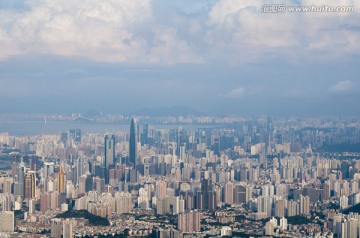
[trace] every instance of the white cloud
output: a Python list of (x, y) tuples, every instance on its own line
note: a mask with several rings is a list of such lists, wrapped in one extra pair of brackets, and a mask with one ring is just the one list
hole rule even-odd
[(298, 61), (303, 59), (324, 61), (334, 59), (353, 54), (360, 55), (360, 45), (355, 43), (360, 40), (360, 31), (351, 28), (358, 25), (357, 23), (360, 19), (359, 11), (360, 7), (359, 1), (346, 1), (331, 3), (328, 1), (302, 1), (300, 6), (310, 6), (335, 5), (354, 6), (355, 12), (345, 13), (293, 13), (289, 12), (281, 13), (261, 13), (261, 7), (265, 4), (286, 4), (286, 6), (298, 5), (298, 1), (292, 0), (276, 0), (271, 2), (262, 0), (220, 0), (212, 9), (209, 14), (209, 26), (206, 35), (206, 42), (213, 46), (213, 50), (218, 53), (212, 53), (216, 55), (221, 51), (226, 52), (225, 57), (236, 63), (257, 61), (265, 59), (282, 58)]
[(353, 84), (351, 80), (346, 80), (344, 81), (340, 81), (338, 82), (334, 85), (329, 88), (330, 93), (331, 92), (338, 93), (346, 92), (352, 89), (354, 85)]
[[(280, 59), (300, 61), (305, 60), (330, 60), (349, 56), (360, 55), (360, 32), (358, 26), (360, 19), (360, 1), (352, 1), (344, 0), (333, 3), (323, 0), (315, 1), (311, 0), (301, 1), (302, 5), (334, 5), (354, 6), (355, 13), (283, 13), (273, 14), (260, 12), (262, 5), (270, 3), (265, 0), (219, 0), (215, 3), (205, 1), (190, 5), (185, 1), (180, 4), (160, 4), (150, 0), (24, 0), (29, 9), (4, 8), (0, 10), (0, 60), (19, 55), (48, 54), (53, 55), (83, 57), (98, 61), (138, 63), (163, 63), (167, 64), (184, 63), (202, 63), (211, 61), (237, 64), (247, 62)], [(273, 0), (270, 4), (298, 5), (296, 0)], [(181, 9), (166, 9), (177, 7)]]
[(155, 35), (155, 45), (151, 49), (150, 57), (149, 61), (153, 63), (166, 63), (170, 64), (179, 63), (202, 63), (203, 61), (200, 57), (192, 53), (190, 48), (186, 41), (178, 39), (176, 30), (170, 28), (162, 29), (157, 31)]
[[(1, 10), (0, 15), (8, 14), (11, 20), (0, 18), (0, 60), (19, 54), (48, 54), (64, 56), (77, 56), (89, 58), (96, 61), (140, 63), (147, 62), (176, 63), (197, 63), (202, 60), (193, 53), (186, 41), (179, 39), (175, 30), (157, 26), (150, 26), (153, 19), (152, 5), (150, 0), (107, 0), (103, 1), (91, 0), (43, 0), (39, 1), (33, 0), (27, 0), (32, 9), (11, 16), (5, 9)], [(152, 32), (146, 36), (137, 33), (146, 25), (153, 27)]]
[[(22, 12), (14, 17), (11, 24), (3, 25), (2, 30), (6, 29), (9, 36), (15, 43), (22, 54), (50, 54), (68, 56), (83, 56), (102, 61), (124, 61), (133, 59), (140, 54), (143, 42), (132, 34), (131, 27), (142, 22), (151, 17), (151, 8), (150, 1), (146, 0), (138, 0), (130, 1), (122, 0), (118, 1), (112, 0), (104, 1), (84, 0), (86, 1), (54, 0), (50, 0), (36, 1), (27, 1), (32, 6), (31, 10)], [(2, 58), (7, 57), (2, 53), (0, 53)]]
[(235, 88), (231, 90), (225, 94), (224, 93), (224, 97), (231, 98), (238, 98), (243, 96), (245, 92), (245, 89), (242, 87), (239, 87)]

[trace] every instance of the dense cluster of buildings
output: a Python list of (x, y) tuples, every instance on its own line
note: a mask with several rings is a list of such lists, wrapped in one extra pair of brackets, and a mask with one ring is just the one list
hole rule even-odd
[[(360, 122), (352, 119), (344, 121), (290, 119), (273, 121), (269, 118), (254, 120), (241, 120), (223, 127), (157, 129), (146, 124), (139, 125), (136, 119), (132, 118), (129, 131), (104, 134), (83, 134), (80, 129), (74, 129), (54, 135), (42, 135), (27, 137), (17, 137), (4, 133), (0, 134), (0, 147), (3, 160), (11, 160), (11, 168), (0, 173), (0, 221), (0, 234), (18, 234), (33, 236), (70, 237), (77, 235), (117, 234), (147, 237), (237, 236), (242, 234), (279, 236), (358, 237), (360, 220), (356, 213), (345, 214), (346, 209), (360, 203), (359, 183), (360, 179), (360, 155), (356, 153), (318, 153), (323, 146), (329, 144), (357, 144), (360, 140)], [(109, 221), (107, 226), (94, 225), (85, 218), (59, 218), (59, 214), (82, 210)]]

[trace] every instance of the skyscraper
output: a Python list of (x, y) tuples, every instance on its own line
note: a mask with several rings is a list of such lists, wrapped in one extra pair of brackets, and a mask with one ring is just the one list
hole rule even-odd
[(147, 124), (146, 123), (143, 127), (143, 132), (141, 136), (141, 141), (142, 145), (147, 144), (149, 144), (149, 125)]
[(36, 156), (32, 155), (31, 157), (30, 155), (29, 162), (29, 166), (31, 171), (36, 171)]
[(77, 174), (76, 179), (77, 177), (77, 183), (79, 183), (79, 180), (82, 175), (89, 171), (89, 163), (87, 159), (88, 158), (80, 157), (77, 160)]
[(64, 145), (66, 148), (68, 137), (68, 133), (66, 132), (62, 132), (61, 135), (60, 139), (61, 141)]
[(40, 197), (40, 210), (41, 212), (45, 212), (48, 208), (48, 194), (41, 194)]
[(108, 169), (109, 166), (114, 164), (115, 152), (115, 136), (113, 135), (111, 135), (111, 137), (108, 135), (106, 135), (105, 138), (105, 167)]
[(137, 123), (135, 118), (134, 117), (131, 121), (130, 132), (129, 151), (129, 161), (135, 168), (138, 163), (137, 147), (138, 139)]
[(182, 139), (183, 133), (182, 127), (179, 127), (177, 131), (176, 138), (176, 145), (177, 143), (176, 154), (178, 156), (180, 156), (180, 147), (182, 143)]
[(114, 165), (115, 153), (115, 137), (114, 135), (108, 136), (110, 135), (106, 135), (105, 138), (105, 175), (106, 183), (108, 183), (109, 179), (109, 166), (113, 166)]
[(202, 179), (201, 182), (202, 203), (202, 209), (214, 209), (216, 206), (216, 204), (214, 196), (212, 184), (212, 180), (210, 179)]
[(342, 179), (348, 179), (350, 177), (349, 174), (349, 166), (348, 162), (343, 161), (341, 164)]
[(17, 176), (15, 186), (15, 195), (24, 197), (25, 191), (25, 176), (24, 167), (23, 163), (22, 163), (17, 172), (18, 173)]
[(65, 192), (64, 181), (64, 173), (62, 167), (63, 166), (60, 166), (59, 171), (57, 175), (57, 191), (58, 189), (59, 193), (63, 193)]
[(34, 171), (30, 171), (26, 174), (25, 179), (25, 196), (23, 197), (31, 199), (35, 197), (35, 191), (36, 187), (35, 178), (35, 173)]
[(16, 178), (18, 169), (17, 157), (15, 156), (13, 156), (12, 163), (12, 177), (15, 178)]
[(224, 187), (224, 191), (223, 196), (224, 194), (224, 199), (223, 199), (226, 204), (233, 204), (234, 192), (234, 187), (233, 183), (229, 182), (227, 182)]

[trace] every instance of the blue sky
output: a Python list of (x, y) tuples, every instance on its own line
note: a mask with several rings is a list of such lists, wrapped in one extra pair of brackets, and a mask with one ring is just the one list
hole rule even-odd
[(197, 0), (152, 1), (148, 0), (25, 0), (2, 0), (0, 6), (0, 111), (5, 112), (84, 112), (93, 109), (111, 113), (126, 113), (145, 107), (189, 106), (199, 111), (211, 114), (262, 115), (360, 115), (360, 85), (359, 73), (360, 57), (360, 3), (353, 1), (274, 1), (274, 3), (290, 5), (317, 5), (354, 6), (354, 12), (342, 13), (261, 13), (261, 6), (267, 1), (253, 0)]

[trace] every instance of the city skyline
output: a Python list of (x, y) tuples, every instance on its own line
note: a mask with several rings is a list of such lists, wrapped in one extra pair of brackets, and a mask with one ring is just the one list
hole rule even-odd
[[(32, 136), (15, 136), (5, 132), (0, 133), (1, 164), (5, 164), (0, 175), (0, 215), (5, 222), (0, 227), (0, 232), (17, 234), (20, 230), (29, 235), (36, 235), (40, 231), (47, 237), (72, 237), (82, 235), (94, 236), (114, 231), (123, 236), (160, 237), (167, 234), (177, 238), (191, 236), (195, 233), (204, 237), (210, 230), (221, 236), (262, 235), (284, 235), (297, 238), (300, 233), (312, 237), (319, 233), (325, 236), (357, 237), (360, 217), (357, 213), (360, 202), (359, 123), (358, 119), (338, 120), (327, 120), (294, 118), (287, 120), (268, 117), (253, 119), (241, 119), (238, 123), (212, 127), (180, 127), (175, 124), (166, 129), (144, 123), (140, 131), (134, 117), (126, 117), (127, 128), (113, 133), (88, 133), (78, 128), (73, 128), (53, 134), (40, 134)], [(19, 218), (16, 213), (24, 212), (24, 219)]]
[(360, 238), (360, 26), (360, 0), (331, 1), (327, 0), (25, 0), (0, 0), (0, 237), (70, 238), (75, 237), (140, 237), (144, 238), (237, 237), (299, 237)]

